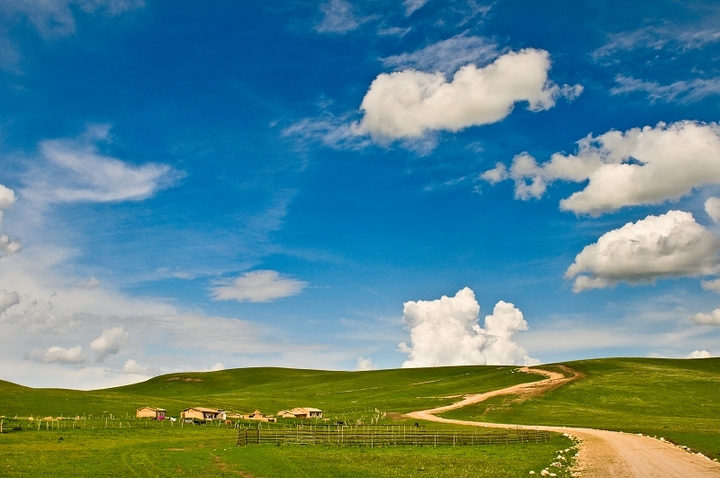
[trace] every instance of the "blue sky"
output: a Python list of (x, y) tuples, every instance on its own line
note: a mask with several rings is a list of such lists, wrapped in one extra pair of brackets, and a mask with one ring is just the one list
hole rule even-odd
[(0, 212), (0, 378), (28, 385), (95, 388), (137, 381), (164, 372), (269, 365), (347, 370), (466, 363), (534, 363), (607, 356), (703, 356), (720, 354), (720, 226), (720, 97), (720, 9), (715, 2), (587, 2), (365, 1), (174, 2), (146, 0), (13, 0), (0, 5)]

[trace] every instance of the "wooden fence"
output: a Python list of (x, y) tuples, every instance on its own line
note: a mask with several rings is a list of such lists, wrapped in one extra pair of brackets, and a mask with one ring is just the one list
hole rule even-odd
[(530, 429), (486, 429), (469, 431), (429, 430), (423, 428), (396, 426), (374, 426), (370, 427), (303, 427), (279, 429), (275, 428), (261, 429), (238, 429), (237, 447), (255, 444), (308, 445), (381, 447), (388, 446), (448, 446), (534, 443), (547, 442), (550, 438), (550, 432)]

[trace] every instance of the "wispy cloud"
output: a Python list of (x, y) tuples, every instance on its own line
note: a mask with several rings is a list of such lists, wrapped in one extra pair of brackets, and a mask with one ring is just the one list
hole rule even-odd
[(423, 7), (429, 0), (404, 0), (404, 5), (406, 9), (405, 15), (408, 16), (417, 10)]
[(316, 31), (320, 33), (332, 33), (343, 34), (355, 30), (362, 24), (372, 19), (374, 17), (358, 17), (355, 13), (355, 7), (350, 3), (344, 0), (330, 0), (319, 7), (323, 14), (323, 20), (316, 26)]
[(644, 92), (650, 100), (655, 101), (690, 103), (706, 98), (707, 96), (720, 94), (720, 77), (709, 79), (698, 79), (678, 81), (668, 85), (662, 85), (656, 82), (649, 82), (621, 75), (619, 75), (615, 78), (618, 85), (610, 90), (610, 94), (617, 95), (636, 92)]
[(708, 44), (720, 41), (720, 30), (714, 29), (699, 30), (695, 29), (685, 30), (677, 28), (649, 26), (641, 29), (614, 34), (609, 37), (609, 41), (593, 52), (593, 58), (599, 59), (613, 55), (619, 52), (641, 49), (659, 50), (663, 49), (686, 50), (703, 48)]
[(448, 39), (435, 43), (415, 52), (390, 56), (382, 59), (383, 65), (387, 68), (398, 70), (407, 69), (412, 69), (429, 72), (439, 71), (448, 74), (452, 74), (462, 66), (473, 63), (477, 66), (484, 66), (499, 56), (500, 51), (496, 43), (486, 38), (461, 34)]
[(92, 202), (138, 201), (149, 197), (158, 191), (174, 184), (183, 174), (167, 165), (154, 163), (148, 163), (136, 166), (115, 158), (100, 153), (97, 144), (101, 142), (110, 142), (109, 125), (92, 125), (80, 138), (44, 140), (39, 144), (40, 154), (46, 166), (37, 166), (28, 173), (27, 180), (28, 186), (21, 191), (24, 196), (37, 205), (53, 203), (86, 201)]
[(64, 36), (75, 32), (75, 16), (74, 11), (78, 9), (86, 13), (103, 12), (109, 15), (117, 15), (127, 11), (144, 7), (146, 0), (54, 0), (50, 1), (44, 0), (9, 0), (0, 3), (0, 12), (9, 18), (19, 14), (28, 18), (44, 37)]

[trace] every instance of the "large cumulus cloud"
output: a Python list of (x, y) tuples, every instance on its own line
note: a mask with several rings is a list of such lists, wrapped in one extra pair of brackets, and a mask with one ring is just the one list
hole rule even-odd
[(530, 111), (539, 111), (551, 108), (559, 95), (574, 97), (583, 90), (580, 86), (561, 88), (549, 81), (548, 74), (551, 64), (549, 55), (546, 51), (529, 48), (516, 52), (506, 53), (484, 68), (471, 63), (459, 68), (450, 81), (440, 72), (423, 72), (411, 69), (380, 75), (373, 81), (361, 104), (364, 116), (357, 128), (358, 134), (371, 134), (374, 139), (387, 140), (419, 138), (429, 131), (443, 130), (456, 132), (468, 127), (500, 121), (510, 113), (517, 102), (527, 102)]
[(421, 367), (451, 365), (520, 364), (532, 364), (540, 362), (528, 356), (527, 351), (512, 341), (512, 337), (517, 331), (527, 330), (528, 326), (521, 311), (512, 304), (501, 301), (497, 303), (491, 315), (485, 317), (484, 329), (478, 324), (480, 308), (473, 291), (465, 287), (453, 297), (443, 296), (439, 299), (430, 301), (409, 301), (404, 304), (403, 319), (410, 333), (412, 344), (400, 343), (400, 350), (409, 355), (408, 360), (403, 363), (403, 367)]
[(683, 121), (671, 124), (660, 123), (654, 127), (635, 128), (622, 132), (613, 130), (596, 137), (591, 135), (579, 141), (577, 154), (554, 153), (548, 162), (538, 164), (534, 158), (526, 153), (516, 156), (509, 170), (501, 164), (481, 176), (492, 183), (505, 179), (515, 180), (516, 197), (520, 199), (539, 198), (543, 196), (549, 183), (558, 180), (577, 182), (588, 181), (586, 187), (560, 202), (561, 209), (574, 212), (595, 215), (616, 210), (626, 206), (656, 204), (688, 195), (695, 188), (711, 184), (720, 184), (720, 126), (716, 123), (702, 123), (695, 121)]
[(574, 263), (566, 270), (566, 277), (575, 281), (573, 289), (577, 292), (588, 289), (608, 287), (620, 281), (633, 282), (647, 282), (664, 277), (712, 275), (720, 271), (720, 239), (697, 222), (690, 213), (681, 211), (670, 211), (665, 214), (657, 216), (649, 216), (634, 223), (628, 223), (618, 229), (610, 231), (601, 236), (596, 243), (586, 246), (576, 257)]

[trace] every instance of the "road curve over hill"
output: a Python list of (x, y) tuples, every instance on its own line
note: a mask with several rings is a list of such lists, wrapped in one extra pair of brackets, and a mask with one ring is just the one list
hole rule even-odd
[(720, 464), (700, 455), (692, 454), (669, 443), (645, 436), (610, 431), (584, 428), (542, 426), (529, 426), (468, 421), (440, 418), (437, 414), (479, 402), (498, 395), (518, 395), (521, 399), (540, 394), (582, 377), (580, 373), (569, 368), (563, 368), (570, 376), (544, 369), (525, 367), (519, 370), (528, 373), (536, 373), (548, 377), (541, 381), (523, 384), (481, 394), (466, 396), (463, 400), (447, 406), (405, 414), (410, 418), (437, 422), (486, 427), (539, 429), (569, 434), (581, 440), (578, 462), (578, 470), (581, 476), (589, 478), (624, 477), (639, 478), (720, 477)]

